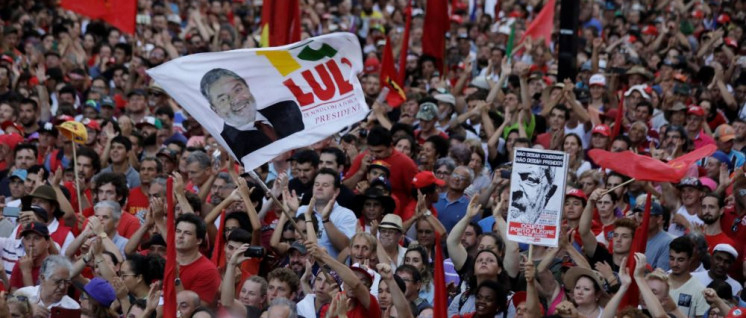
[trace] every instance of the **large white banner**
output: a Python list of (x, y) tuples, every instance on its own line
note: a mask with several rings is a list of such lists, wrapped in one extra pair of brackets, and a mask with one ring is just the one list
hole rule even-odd
[(363, 68), (361, 49), (358, 39), (352, 33), (334, 33), (309, 39), (287, 46), (258, 49), (242, 49), (223, 52), (196, 54), (179, 58), (146, 71), (152, 78), (192, 116), (211, 133), (226, 150), (230, 150), (236, 159), (241, 161), (246, 169), (253, 169), (286, 151), (306, 146), (321, 140), (364, 118), (369, 111), (357, 75)]
[(522, 148), (515, 149), (510, 184), (510, 205), (508, 211), (508, 239), (519, 242), (547, 246), (558, 246), (558, 241), (564, 204), (565, 187), (569, 156), (563, 152)]

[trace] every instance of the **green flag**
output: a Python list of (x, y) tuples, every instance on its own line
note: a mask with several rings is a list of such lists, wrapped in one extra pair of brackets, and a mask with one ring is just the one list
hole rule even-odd
[(515, 23), (513, 23), (512, 25), (511, 23), (511, 28), (508, 40), (507, 39), (506, 56), (508, 57), (508, 61), (511, 62), (512, 60), (512, 51), (514, 46), (515, 30)]

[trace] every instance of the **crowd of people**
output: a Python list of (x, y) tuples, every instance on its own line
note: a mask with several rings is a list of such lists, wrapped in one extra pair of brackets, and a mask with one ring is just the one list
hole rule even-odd
[[(189, 54), (258, 47), (261, 36), (261, 0), (138, 1), (136, 34), (127, 34), (105, 23), (60, 8), (55, 1), (11, 0), (0, 3), (0, 259), (0, 317), (160, 317), (165, 306), (175, 305), (179, 317), (549, 317), (595, 318), (684, 317), (746, 317), (746, 294), (742, 293), (746, 272), (746, 155), (746, 48), (744, 44), (745, 0), (580, 0), (577, 67), (573, 75), (559, 74), (559, 27), (549, 39), (522, 36), (546, 4), (557, 4), (554, 25), (559, 26), (561, 0), (451, 0), (445, 54), (441, 60), (423, 53), (426, 0), (301, 0), (302, 38), (337, 32), (352, 32), (360, 39), (365, 67), (359, 78), (371, 111), (365, 120), (310, 146), (285, 153), (254, 170), (261, 180), (253, 179), (206, 130), (145, 73), (147, 69)], [(558, 247), (530, 246), (509, 240), (506, 232), (511, 182), (529, 182), (510, 179), (514, 148), (559, 150), (570, 155), (564, 200)], [(687, 168), (686, 177), (677, 182), (641, 182), (596, 164), (588, 150), (629, 151), (666, 162), (713, 144), (717, 151)], [(388, 37), (395, 56), (405, 56), (404, 102), (396, 108), (380, 101), (382, 52)], [(88, 137), (83, 144), (74, 143), (57, 127), (68, 120), (84, 123)], [(644, 220), (646, 194), (652, 194), (644, 253), (632, 244)], [(164, 282), (167, 245), (175, 244), (175, 281)], [(167, 241), (169, 196), (173, 196), (175, 241)], [(162, 295), (165, 282), (176, 288), (176, 304), (164, 304)], [(444, 254), (443, 273), (435, 271), (436, 254)], [(173, 193), (167, 193), (167, 179), (173, 179)], [(446, 301), (447, 314), (435, 309)]]

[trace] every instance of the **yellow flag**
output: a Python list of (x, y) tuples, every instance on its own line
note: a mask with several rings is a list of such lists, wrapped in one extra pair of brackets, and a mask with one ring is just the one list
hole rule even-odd
[(57, 126), (60, 132), (66, 137), (79, 144), (84, 144), (87, 140), (87, 131), (85, 127), (82, 123), (75, 121), (67, 121)]

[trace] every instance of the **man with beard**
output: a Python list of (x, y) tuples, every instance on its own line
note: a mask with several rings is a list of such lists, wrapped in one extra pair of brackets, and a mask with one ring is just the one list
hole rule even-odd
[(721, 244), (727, 244), (734, 247), (740, 247), (741, 245), (737, 243), (732, 239), (722, 230), (721, 219), (723, 203), (721, 198), (717, 195), (713, 193), (704, 195), (701, 201), (701, 208), (697, 216), (705, 223), (703, 233), (709, 247), (710, 252), (712, 252), (714, 246)]
[(540, 144), (546, 149), (553, 149), (552, 144), (552, 139), (556, 140), (555, 143), (562, 139), (564, 135), (564, 129), (566, 121), (570, 119), (570, 110), (563, 104), (558, 104), (551, 109), (548, 118), (549, 129), (547, 132), (540, 134), (536, 137), (536, 144)]
[[(80, 147), (77, 151), (77, 159), (78, 175), (80, 182), (77, 186), (80, 190), (80, 194), (84, 197), (81, 203), (82, 210), (92, 206), (92, 193), (91, 188), (93, 176), (94, 176), (100, 171), (101, 167), (99, 156), (93, 149), (86, 147)], [(73, 181), (64, 182), (64, 185), (70, 193), (70, 203), (79, 214), (82, 211), (77, 211), (78, 207), (78, 193), (75, 189), (76, 185)]]
[(510, 211), (510, 216), (513, 221), (530, 224), (536, 223), (542, 214), (546, 205), (557, 190), (557, 186), (553, 184), (554, 180), (554, 170), (551, 166), (529, 165), (522, 165), (515, 168), (525, 168), (517, 173), (522, 182), (519, 182), (519, 189), (511, 194), (512, 200)]
[(41, 114), (38, 103), (31, 99), (23, 99), (19, 105), (19, 122), (23, 125), (25, 137), (39, 131), (40, 127), (39, 122)]
[[(136, 215), (141, 211), (147, 211), (150, 204), (149, 203), (148, 195), (151, 183), (157, 176), (162, 174), (163, 170), (163, 165), (156, 157), (145, 157), (140, 164), (140, 186), (132, 189), (129, 194), (128, 207), (127, 212), (130, 214)], [(144, 213), (141, 218), (144, 219)]]
[(308, 252), (306, 248), (303, 244), (298, 241), (294, 241), (290, 246), (287, 253), (287, 263), (286, 267), (295, 272), (300, 279), (303, 275), (305, 270), (306, 262), (308, 259)]
[(216, 68), (209, 71), (202, 77), (200, 85), (201, 93), (208, 101), (212, 110), (225, 122), (220, 135), (226, 142), (237, 158), (241, 158), (275, 141), (286, 137), (304, 129), (304, 126), (300, 109), (296, 102), (290, 100), (282, 101), (258, 110), (255, 96), (250, 91), (248, 83), (236, 73), (225, 69)]
[(143, 121), (146, 115), (148, 115), (148, 110), (146, 100), (147, 95), (145, 91), (141, 89), (137, 89), (130, 91), (127, 95), (127, 104), (125, 108), (126, 114), (131, 119), (133, 123), (139, 123)]

